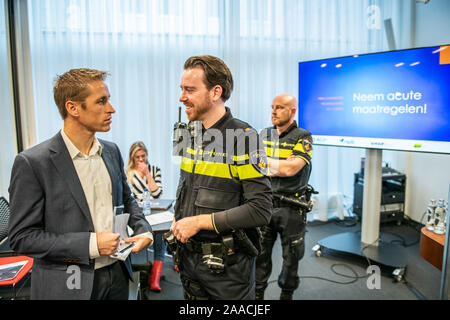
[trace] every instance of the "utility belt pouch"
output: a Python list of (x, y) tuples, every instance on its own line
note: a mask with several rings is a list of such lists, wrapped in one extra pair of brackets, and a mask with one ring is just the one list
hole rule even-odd
[(259, 255), (259, 251), (243, 230), (239, 229), (234, 231), (234, 240), (236, 245), (239, 249), (239, 250), (248, 255), (252, 257), (255, 257)]
[(237, 255), (236, 255), (234, 239), (232, 234), (227, 235), (222, 237), (222, 242), (223, 244), (226, 257), (226, 261), (227, 265), (231, 265), (235, 263), (236, 263), (237, 259)]
[(303, 224), (306, 224), (307, 220), (307, 213), (308, 212), (304, 211), (305, 210), (301, 208), (297, 209), (299, 210), (299, 213), (301, 217)]
[(179, 251), (180, 246), (176, 238), (173, 234), (172, 231), (169, 231), (165, 233), (164, 232), (163, 237), (167, 244), (169, 251), (171, 251), (174, 259), (175, 264), (179, 265), (180, 264), (180, 260)]
[(202, 260), (208, 267), (211, 272), (216, 273), (220, 273), (224, 272), (225, 267), (223, 257), (223, 245), (220, 243), (201, 243), (202, 253)]
[(169, 249), (171, 252), (175, 252), (177, 248), (177, 241), (175, 237), (172, 232), (173, 231), (169, 231), (165, 233), (164, 233), (163, 237), (167, 244)]

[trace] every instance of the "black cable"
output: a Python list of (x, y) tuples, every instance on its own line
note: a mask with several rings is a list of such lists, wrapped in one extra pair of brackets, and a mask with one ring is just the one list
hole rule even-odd
[[(359, 280), (359, 279), (368, 277), (368, 275), (360, 276), (359, 276), (355, 270), (348, 265), (344, 264), (332, 264), (330, 268), (332, 272), (339, 276), (340, 276), (352, 279), (351, 281), (343, 282), (316, 276), (301, 276), (298, 278), (309, 279), (316, 279), (330, 282), (338, 284), (343, 284), (345, 285), (354, 283)], [(353, 276), (337, 272), (334, 268), (338, 266), (342, 266), (348, 268), (353, 274)]]
[(411, 243), (407, 244), (406, 245), (406, 240), (401, 236), (397, 234), (392, 233), (388, 233), (400, 238), (399, 240), (395, 240), (395, 239), (390, 241), (391, 244), (395, 244), (396, 242), (400, 242), (400, 244), (404, 247), (408, 247), (413, 246), (420, 242), (420, 239), (417, 240)]
[[(363, 276), (359, 276), (355, 270), (349, 266), (345, 264), (333, 264), (330, 268), (332, 272), (339, 276), (340, 276), (352, 279), (351, 281), (345, 282), (338, 281), (322, 277), (316, 276), (299, 276), (300, 279), (314, 279), (331, 282), (333, 283), (346, 285), (354, 283), (363, 278), (368, 278), (369, 274)], [(402, 283), (406, 285), (409, 290), (420, 300), (427, 300), (427, 298), (416, 288), (403, 277)], [(338, 266), (343, 266), (347, 268), (353, 272), (354, 276), (344, 274), (337, 272), (334, 268)], [(161, 276), (161, 280), (175, 286), (182, 287), (182, 284), (169, 281), (164, 275)], [(269, 284), (277, 282), (277, 280), (272, 280), (267, 283)], [(370, 266), (370, 260), (369, 263)]]
[(367, 261), (368, 263), (369, 268), (371, 265), (370, 259), (368, 258), (364, 252), (365, 250), (379, 241), (381, 241), (379, 236), (377, 239), (370, 244), (368, 244), (361, 249), (361, 253)]
[[(400, 281), (403, 283), (407, 286), (409, 290), (415, 294), (418, 299), (423, 300), (427, 300), (425, 296), (417, 289), (411, 284), (408, 282), (407, 282), (405, 277), (402, 277), (404, 278)], [(396, 234), (392, 234), (399, 237), (403, 239), (403, 243), (405, 243), (405, 242), (404, 238)], [(363, 252), (366, 248), (370, 246), (369, 244), (362, 249), (362, 253), (364, 254)], [(370, 261), (366, 255), (364, 255), (368, 262), (370, 267)], [(372, 243), (372, 244), (379, 240), (381, 241), (379, 242), (384, 242), (378, 238), (377, 240)], [(414, 244), (411, 244), (407, 246), (410, 246)], [(393, 243), (391, 242), (396, 241), (394, 240), (390, 242)]]
[[(420, 238), (419, 238), (411, 243), (407, 244), (406, 241), (406, 239), (402, 236), (398, 234), (393, 232), (389, 232), (383, 231), (383, 233), (392, 235), (399, 238), (399, 240), (391, 240), (390, 243), (392, 244), (398, 242), (404, 247), (408, 247), (413, 246), (420, 242)], [(420, 230), (418, 230), (414, 227), (409, 224), (411, 223), (409, 223), (406, 225), (410, 228), (411, 228), (418, 233), (420, 233)]]
[[(356, 271), (348, 265), (344, 264), (332, 264), (330, 268), (332, 272), (339, 276), (340, 276), (352, 279), (351, 281), (343, 282), (335, 280), (317, 276), (299, 276), (300, 279), (314, 279), (331, 282), (333, 283), (346, 285), (349, 284), (355, 283), (357, 281), (362, 278), (366, 278), (370, 275), (366, 275), (362, 276), (358, 275)], [(353, 274), (354, 275), (349, 275), (340, 273), (335, 270), (336, 269), (334, 268), (338, 266), (342, 266), (348, 268)], [(269, 284), (277, 282), (277, 280), (272, 280), (267, 283)]]
[(343, 219), (345, 220), (335, 219), (330, 219), (326, 221), (319, 221), (321, 220), (311, 221), (307, 222), (307, 226), (311, 226), (314, 227), (326, 225), (330, 223), (334, 223), (336, 225), (343, 227), (351, 227), (355, 226), (358, 222), (358, 220), (357, 216), (353, 216), (355, 217), (347, 217)]
[(336, 220), (335, 219), (334, 224), (341, 227), (346, 227), (346, 228), (355, 226), (356, 224), (357, 226), (358, 221), (357, 217), (353, 217), (351, 218), (347, 218), (343, 220)]
[(420, 300), (428, 300), (421, 292), (410, 283), (406, 281), (406, 278), (403, 278), (403, 280), (401, 282), (405, 284), (412, 293)]

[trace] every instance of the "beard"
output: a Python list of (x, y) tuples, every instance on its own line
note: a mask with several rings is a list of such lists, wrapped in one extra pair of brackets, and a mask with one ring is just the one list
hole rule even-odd
[(288, 124), (290, 120), (289, 116), (288, 118), (282, 119), (278, 118), (276, 119), (272, 119), (272, 124), (277, 127), (281, 127), (287, 124), (287, 122)]
[(193, 104), (188, 102), (183, 104), (189, 109), (186, 109), (186, 111), (187, 117), (189, 121), (196, 121), (200, 120), (201, 121), (203, 117), (212, 107), (212, 102), (205, 97), (205, 99), (200, 103), (196, 105)]

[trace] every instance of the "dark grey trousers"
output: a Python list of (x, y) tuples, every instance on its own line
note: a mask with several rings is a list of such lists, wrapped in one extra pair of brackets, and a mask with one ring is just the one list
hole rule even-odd
[(94, 280), (93, 289), (91, 295), (91, 300), (128, 300), (129, 292), (129, 279), (128, 274), (124, 265), (120, 262), (116, 262), (111, 265), (95, 270), (94, 275)]
[(299, 286), (298, 267), (298, 262), (304, 256), (305, 246), (305, 225), (302, 217), (299, 213), (298, 209), (294, 209), (290, 207), (279, 207), (274, 208), (270, 223), (262, 228), (263, 239), (262, 244), (262, 253), (257, 257), (256, 264), (256, 290), (263, 290), (267, 287), (269, 278), (272, 270), (272, 252), (274, 244), (277, 238), (277, 234), (280, 234), (282, 249), (282, 253), (283, 263), (281, 272), (278, 278), (278, 285), (284, 290), (293, 291)]
[(186, 299), (200, 299), (223, 300), (254, 300), (255, 296), (255, 258), (238, 252), (237, 262), (231, 265), (226, 265), (223, 273), (217, 274), (210, 271), (207, 265), (203, 263), (201, 254), (184, 249), (180, 249), (180, 276), (183, 286), (184, 294)]

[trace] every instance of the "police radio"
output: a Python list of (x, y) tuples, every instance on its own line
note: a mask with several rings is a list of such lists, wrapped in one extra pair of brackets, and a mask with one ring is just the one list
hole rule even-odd
[(184, 135), (182, 134), (185, 133), (188, 128), (187, 124), (183, 122), (181, 122), (181, 107), (179, 107), (179, 115), (178, 120), (179, 121), (174, 124), (173, 133), (173, 151), (172, 155), (177, 156), (182, 156), (183, 150), (183, 148), (181, 143), (183, 140)]

